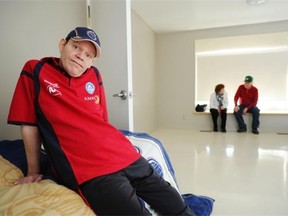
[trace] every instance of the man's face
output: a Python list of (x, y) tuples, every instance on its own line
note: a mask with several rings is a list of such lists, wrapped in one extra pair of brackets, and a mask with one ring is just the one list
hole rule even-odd
[(244, 82), (244, 86), (246, 89), (250, 89), (252, 85), (252, 82)]
[(87, 41), (74, 41), (71, 39), (67, 41), (63, 39), (62, 39), (59, 44), (60, 58), (60, 66), (72, 77), (78, 77), (82, 75), (86, 70), (92, 66), (94, 60), (96, 55), (96, 51), (94, 46), (91, 42)]

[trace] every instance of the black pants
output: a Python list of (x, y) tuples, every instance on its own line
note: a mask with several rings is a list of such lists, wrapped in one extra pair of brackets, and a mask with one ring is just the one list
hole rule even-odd
[(212, 109), (211, 107), (210, 111), (212, 118), (214, 130), (218, 130), (218, 125), (217, 120), (220, 114), (221, 117), (221, 129), (224, 130), (226, 129), (226, 125), (227, 113), (227, 109), (220, 110), (222, 111), (219, 113), (217, 109)]
[(149, 163), (143, 158), (141, 158), (128, 167), (118, 172), (111, 174), (95, 178), (81, 185), (80, 188), (83, 194), (96, 214), (101, 215), (151, 215), (148, 211), (140, 202), (138, 196), (146, 202), (157, 212), (163, 215), (191, 215), (195, 216), (194, 212), (186, 205), (181, 196), (172, 186), (160, 177)]

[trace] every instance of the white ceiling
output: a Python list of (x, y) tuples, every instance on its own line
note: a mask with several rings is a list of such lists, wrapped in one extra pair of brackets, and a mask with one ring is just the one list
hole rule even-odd
[(261, 5), (248, 5), (246, 0), (131, 0), (131, 4), (132, 8), (155, 32), (160, 33), (180, 31), (195, 30), (240, 25), (261, 23), (288, 20), (288, 0), (269, 0)]

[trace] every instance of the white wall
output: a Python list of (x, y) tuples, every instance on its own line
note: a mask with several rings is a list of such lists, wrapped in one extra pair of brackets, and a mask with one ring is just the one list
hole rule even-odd
[[(282, 21), (273, 23), (233, 27), (229, 27), (203, 30), (172, 33), (160, 34), (156, 34), (156, 56), (157, 98), (159, 103), (158, 110), (158, 123), (160, 127), (181, 128), (200, 130), (206, 130), (211, 129), (211, 120), (209, 115), (200, 115), (194, 113), (194, 96), (195, 68), (194, 41), (198, 39), (241, 35), (263, 33), (288, 31), (288, 21)], [(262, 115), (260, 118), (260, 130), (270, 132), (288, 132), (288, 115), (274, 116), (276, 115)], [(236, 123), (233, 115), (228, 115), (227, 130), (236, 130)], [(213, 79), (213, 76), (206, 78)], [(209, 85), (207, 88), (211, 88)]]
[(134, 103), (134, 131), (144, 132), (149, 133), (157, 128), (157, 111), (156, 88), (157, 84), (155, 78), (155, 34), (153, 31), (136, 13), (132, 12), (132, 61), (133, 79)]
[(1, 49), (0, 54), (1, 63), (0, 68), (1, 77), (0, 82), (0, 133), (0, 140), (5, 139), (20, 138), (19, 126), (7, 125), (7, 117), (11, 99), (13, 94), (15, 85), (24, 64), (28, 59), (35, 58), (40, 58), (46, 56), (58, 56), (58, 43), (62, 37), (66, 37), (69, 31), (78, 26), (86, 25), (86, 0), (67, 1), (63, 0), (53, 1), (46, 0), (38, 1), (0, 1), (0, 32), (1, 36), (0, 45)]

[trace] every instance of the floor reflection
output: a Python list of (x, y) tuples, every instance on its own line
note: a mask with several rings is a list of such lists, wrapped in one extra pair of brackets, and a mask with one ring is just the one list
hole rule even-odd
[(254, 135), (251, 133), (245, 133), (241, 134), (234, 132), (221, 133), (193, 131), (176, 129), (160, 129), (151, 134), (159, 139), (165, 147), (172, 161), (176, 174), (177, 180), (182, 193), (193, 193), (213, 197), (216, 201), (213, 216), (238, 216), (246, 215), (261, 216), (266, 215), (277, 216), (288, 215), (288, 189), (287, 185), (288, 159), (288, 136), (269, 133), (262, 133), (258, 135)]

